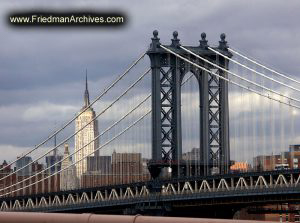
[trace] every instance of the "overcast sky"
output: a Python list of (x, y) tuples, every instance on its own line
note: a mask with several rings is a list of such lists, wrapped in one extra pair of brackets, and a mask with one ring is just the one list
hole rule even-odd
[[(181, 1), (167, 0), (136, 1), (122, 0), (93, 1), (89, 0), (55, 0), (49, 1), (43, 0), (1, 0), (0, 5), (0, 145), (1, 155), (0, 160), (5, 159), (13, 160), (13, 156), (39, 143), (57, 127), (72, 117), (82, 106), (83, 100), (85, 69), (88, 69), (89, 88), (91, 99), (95, 98), (104, 88), (148, 47), (153, 30), (157, 28), (162, 43), (169, 44), (174, 30), (178, 31), (182, 44), (193, 45), (198, 45), (201, 33), (206, 32), (209, 44), (214, 45), (218, 44), (220, 34), (225, 31), (229, 45), (279, 70), (297, 77), (300, 71), (300, 30), (299, 26), (300, 16), (300, 4), (298, 0), (253, 0), (249, 1), (233, 0), (185, 0)], [(92, 10), (116, 10), (124, 12), (128, 18), (128, 22), (124, 27), (114, 28), (65, 28), (22, 28), (9, 26), (6, 21), (9, 13), (14, 11), (31, 10)], [(149, 65), (148, 58), (143, 61), (145, 68)]]

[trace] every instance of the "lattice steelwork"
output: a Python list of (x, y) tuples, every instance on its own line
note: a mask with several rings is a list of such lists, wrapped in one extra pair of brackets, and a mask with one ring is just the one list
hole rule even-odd
[(162, 105), (161, 112), (162, 116), (161, 123), (161, 131), (163, 135), (162, 140), (162, 146), (163, 160), (170, 162), (172, 159), (172, 151), (174, 151), (174, 146), (173, 148), (174, 143), (172, 139), (172, 135), (173, 129), (172, 127), (174, 123), (172, 118), (172, 114), (174, 110), (172, 105), (173, 103), (173, 87), (172, 72), (172, 68), (169, 69), (165, 71), (161, 68), (160, 70), (161, 78), (160, 82), (161, 86), (161, 107)]
[[(198, 81), (200, 90), (200, 128), (199, 145), (201, 156), (199, 164), (201, 170), (200, 174), (207, 175), (213, 173), (214, 169), (213, 167), (217, 167), (219, 173), (226, 173), (229, 166), (228, 111), (228, 96), (227, 83), (214, 76), (195, 68), (188, 63), (167, 52), (160, 47), (160, 42), (158, 36), (158, 32), (154, 31), (151, 45), (147, 53), (151, 60), (152, 80), (152, 158), (148, 165), (152, 177), (156, 178), (161, 174), (161, 170), (167, 167), (171, 167), (173, 177), (178, 177), (184, 175), (185, 171), (185, 162), (182, 157), (181, 102), (181, 83), (185, 74), (189, 72), (193, 73)], [(223, 67), (227, 67), (228, 61), (223, 58), (217, 58), (216, 54), (209, 50), (208, 47), (205, 32), (201, 36), (200, 45), (196, 47), (185, 47), (196, 53)], [(178, 33), (174, 31), (171, 45), (165, 46), (176, 53), (209, 69), (214, 67), (202, 62), (190, 54), (181, 49), (178, 37)], [(227, 43), (225, 40), (225, 35), (222, 34), (220, 44), (216, 49), (230, 57), (231, 55), (227, 49)], [(219, 70), (215, 70), (221, 75), (227, 75)]]
[(220, 102), (219, 97), (220, 91), (219, 82), (219, 78), (214, 75), (210, 74), (209, 75), (208, 85), (209, 101), (209, 133), (210, 159), (212, 162), (213, 167), (217, 167), (218, 162), (219, 158), (220, 146), (220, 117), (219, 119), (220, 113)]

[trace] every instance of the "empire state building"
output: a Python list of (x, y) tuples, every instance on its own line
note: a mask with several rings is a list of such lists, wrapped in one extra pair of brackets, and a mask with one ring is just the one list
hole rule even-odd
[[(86, 74), (86, 83), (84, 97), (84, 105), (80, 112), (85, 111), (76, 118), (75, 123), (75, 129), (76, 133), (79, 129), (84, 128), (78, 132), (75, 136), (75, 158), (76, 174), (79, 179), (87, 170), (87, 158), (82, 158), (88, 156), (97, 156), (98, 152), (95, 152), (99, 145), (98, 139), (93, 141), (96, 136), (98, 136), (98, 120), (91, 121), (95, 118), (96, 114), (93, 108), (89, 107), (90, 104), (89, 97), (87, 78)], [(85, 127), (83, 126), (88, 125)]]

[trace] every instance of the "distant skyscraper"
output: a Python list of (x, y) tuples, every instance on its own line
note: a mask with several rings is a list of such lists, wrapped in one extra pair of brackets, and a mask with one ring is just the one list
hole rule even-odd
[[(82, 174), (87, 171), (87, 159), (82, 157), (89, 156), (97, 156), (98, 154), (95, 150), (99, 146), (98, 140), (91, 142), (98, 134), (98, 120), (91, 121), (95, 118), (96, 114), (93, 108), (89, 107), (90, 104), (87, 80), (87, 74), (86, 76), (86, 86), (84, 96), (84, 105), (81, 111), (86, 110), (82, 114), (77, 117), (75, 123), (75, 130), (76, 132), (83, 127), (84, 128), (75, 135), (75, 158), (76, 174), (79, 179)], [(87, 145), (90, 141), (91, 143)], [(92, 122), (89, 124), (87, 123)], [(87, 125), (86, 127), (83, 126)]]
[[(46, 168), (52, 167), (49, 170), (48, 168), (48, 173), (50, 174), (54, 174), (56, 172), (61, 170), (61, 162), (58, 161), (62, 160), (63, 157), (59, 155), (53, 154), (55, 155), (49, 155), (45, 157), (46, 161)], [(54, 165), (56, 162), (57, 164), (55, 165)], [(59, 162), (58, 164), (57, 162), (58, 162)]]
[(32, 158), (28, 156), (25, 156), (19, 159), (19, 157), (17, 157), (18, 159), (16, 162), (16, 170), (20, 170), (17, 173), (18, 176), (30, 176), (32, 172), (32, 165), (28, 165), (31, 161), (32, 163)]
[(61, 167), (63, 170), (61, 171), (60, 178), (60, 189), (63, 190), (71, 190), (76, 188), (78, 184), (78, 180), (76, 176), (75, 178), (76, 173), (76, 169), (74, 165), (70, 166), (72, 164), (72, 160), (71, 157), (67, 158), (70, 154), (69, 151), (68, 144), (65, 144), (65, 149), (62, 163)]

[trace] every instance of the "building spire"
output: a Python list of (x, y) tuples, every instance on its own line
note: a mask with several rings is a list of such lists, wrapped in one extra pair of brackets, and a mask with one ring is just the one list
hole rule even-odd
[(66, 142), (64, 145), (65, 151), (64, 149), (64, 154), (67, 154), (68, 156), (69, 152), (69, 146)]
[(88, 107), (90, 105), (89, 96), (88, 88), (87, 75), (87, 68), (86, 70), (86, 84), (84, 96), (84, 107)]

